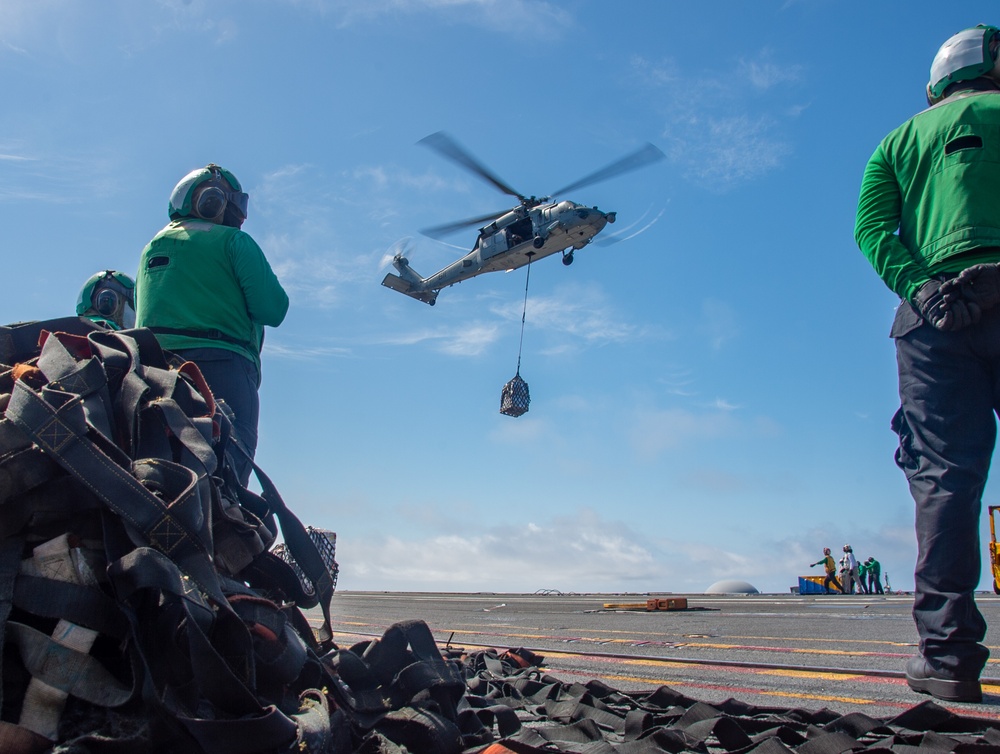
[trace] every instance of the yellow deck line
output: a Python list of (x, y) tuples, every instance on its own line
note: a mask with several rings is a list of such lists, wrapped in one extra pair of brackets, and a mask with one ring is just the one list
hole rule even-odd
[[(705, 642), (693, 640), (670, 641), (671, 647), (683, 647), (725, 649), (739, 649), (749, 651), (766, 651), (777, 649), (793, 653), (866, 656), (879, 653), (868, 651), (856, 651), (794, 647), (763, 647), (756, 649), (742, 645)], [(726, 638), (746, 641), (757, 640), (789, 642), (796, 641), (823, 643), (871, 644), (894, 647), (916, 646), (916, 643), (905, 643), (875, 640), (858, 640), (797, 637), (753, 637), (733, 636)], [(573, 637), (574, 641), (589, 642), (601, 644), (614, 644), (631, 645), (638, 644), (636, 639), (605, 638), (588, 636)], [(552, 639), (552, 634), (522, 633), (503, 632), (503, 637), (513, 639)], [(484, 635), (484, 628), (474, 629), (435, 629), (441, 633), (453, 633), (463, 635)], [(359, 622), (339, 621), (340, 625), (367, 626), (372, 624)], [(991, 658), (986, 662), (1000, 665), (1000, 658)], [(648, 634), (648, 636), (668, 636), (665, 634)], [(1000, 650), (1000, 646), (988, 648)], [(609, 633), (624, 633), (611, 630)], [(508, 626), (505, 628), (521, 628)]]
[[(763, 689), (743, 689), (749, 693), (756, 695), (776, 696), (786, 698), (794, 698), (828, 702), (840, 702), (861, 705), (877, 705), (886, 703), (871, 699), (779, 691)], [(695, 688), (702, 686), (722, 685), (720, 684), (701, 684), (678, 681), (674, 679), (664, 680), (655, 680), (616, 675), (602, 675), (601, 677), (609, 680), (639, 683), (646, 685), (667, 685), (672, 688), (685, 686)]]

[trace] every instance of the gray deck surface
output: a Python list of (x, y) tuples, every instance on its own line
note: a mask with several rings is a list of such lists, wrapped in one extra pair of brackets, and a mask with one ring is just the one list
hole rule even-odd
[[(731, 698), (766, 707), (828, 708), (842, 714), (858, 710), (874, 717), (891, 717), (930, 698), (910, 691), (901, 675), (906, 659), (916, 653), (916, 633), (910, 613), (913, 596), (905, 594), (868, 597), (864, 595), (670, 595), (439, 593), (346, 592), (337, 592), (332, 603), (334, 639), (342, 647), (379, 635), (395, 622), (418, 619), (427, 623), (440, 643), (471, 649), (486, 647), (527, 647), (545, 655), (544, 671), (567, 682), (599, 679), (620, 690), (641, 691), (664, 685), (695, 699), (710, 703)], [(990, 626), (986, 641), (993, 655), (984, 674), (984, 704), (938, 703), (961, 714), (1000, 719), (1000, 597), (985, 593), (977, 601)], [(644, 603), (648, 596), (686, 596), (689, 610), (648, 612), (604, 609), (606, 603)], [(701, 664), (708, 661), (767, 665), (763, 668)], [(868, 671), (889, 671), (899, 675), (893, 679), (864, 674)], [(836, 674), (813, 668), (834, 668), (850, 671)]]

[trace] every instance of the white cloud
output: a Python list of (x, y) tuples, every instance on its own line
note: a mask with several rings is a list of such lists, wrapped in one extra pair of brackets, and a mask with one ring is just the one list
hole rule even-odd
[(764, 49), (756, 59), (750, 60), (739, 60), (739, 71), (757, 90), (767, 90), (780, 85), (798, 82), (802, 78), (804, 70), (803, 66), (794, 64), (787, 65), (774, 62), (772, 52)]
[[(527, 301), (526, 320), (532, 328), (567, 334), (589, 343), (625, 342), (648, 335), (647, 331), (626, 321), (596, 284), (569, 284), (561, 286), (551, 296), (529, 296)], [(491, 307), (494, 313), (508, 320), (520, 321), (523, 310), (523, 302), (511, 301)]]
[(470, 591), (501, 589), (520, 592), (555, 588), (561, 591), (603, 591), (627, 588), (651, 589), (660, 579), (662, 568), (657, 556), (627, 524), (607, 520), (592, 510), (584, 509), (571, 517), (514, 521), (500, 525), (466, 527), (468, 533), (445, 532), (407, 539), (398, 533), (356, 540), (346, 537), (339, 539), (342, 589), (422, 589)]
[(673, 59), (653, 61), (637, 56), (631, 61), (638, 81), (652, 91), (651, 102), (661, 93), (666, 120), (663, 133), (667, 155), (689, 180), (710, 190), (724, 192), (759, 178), (780, 168), (793, 150), (784, 133), (784, 121), (797, 116), (802, 106), (789, 101), (781, 102), (803, 77), (803, 66), (775, 61), (771, 52), (765, 50), (754, 59), (730, 62), (737, 71), (735, 77), (731, 70), (695, 74)]
[(668, 124), (663, 136), (668, 142), (667, 154), (683, 171), (685, 176), (704, 187), (723, 192), (762, 176), (780, 167), (793, 148), (777, 134), (777, 123), (771, 116), (761, 115), (738, 114), (729, 116), (700, 116), (683, 123)]
[(447, 179), (429, 170), (418, 174), (392, 166), (378, 165), (371, 165), (357, 168), (349, 172), (349, 176), (354, 180), (365, 182), (378, 190), (393, 188), (400, 188), (415, 189), (422, 192), (429, 191), (467, 192), (470, 188), (468, 182), (456, 179)]
[(277, 336), (271, 336), (264, 346), (264, 353), (266, 358), (276, 358), (300, 361), (323, 360), (333, 357), (349, 357), (352, 353), (351, 349), (340, 346), (328, 346), (312, 344), (306, 345), (296, 345), (287, 341), (275, 342)]
[(453, 326), (443, 325), (437, 328), (412, 330), (400, 334), (382, 338), (380, 342), (388, 345), (411, 346), (423, 343), (430, 343), (438, 351), (449, 355), (466, 357), (481, 355), (499, 336), (498, 325), (491, 323), (464, 322)]
[(0, 144), (0, 201), (21, 203), (34, 202), (57, 204), (83, 204), (127, 191), (121, 185), (119, 158), (115, 155), (104, 153), (95, 148), (82, 153), (45, 153), (23, 143)]
[[(343, 304), (358, 287), (377, 284), (380, 261), (385, 249), (344, 248), (339, 223), (347, 216), (390, 209), (383, 204), (369, 200), (370, 192), (358, 190), (357, 184), (340, 180), (330, 182), (315, 165), (291, 164), (279, 167), (259, 179), (258, 185), (243, 186), (251, 194), (250, 209), (251, 221), (247, 228), (261, 246), (286, 290), (299, 306), (326, 308)], [(281, 229), (256, 235), (252, 228), (253, 218), (259, 215), (268, 227)]]
[[(399, 510), (389, 516), (407, 521), (408, 527), (394, 527), (392, 533), (351, 534), (347, 526), (339, 533), (337, 558), (341, 567), (340, 588), (354, 590), (395, 590), (532, 592), (551, 589), (566, 592), (657, 592), (700, 593), (718, 580), (729, 579), (746, 580), (762, 591), (786, 593), (800, 575), (807, 575), (825, 545), (840, 549), (843, 531), (806, 531), (778, 540), (745, 541), (738, 549), (728, 548), (609, 518), (605, 512), (584, 507), (567, 516), (529, 518), (488, 525), (476, 520), (475, 509), (459, 506), (459, 510), (410, 512)], [(912, 532), (855, 530), (853, 542), (855, 553), (878, 558), (884, 568), (899, 572), (899, 588), (911, 588), (902, 573), (913, 560)]]

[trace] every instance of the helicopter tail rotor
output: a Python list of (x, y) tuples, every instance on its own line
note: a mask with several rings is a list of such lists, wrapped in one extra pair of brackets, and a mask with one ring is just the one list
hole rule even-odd
[(392, 255), (392, 264), (399, 273), (399, 278), (413, 286), (417, 286), (421, 285), (425, 282), (423, 278), (410, 267), (408, 259), (406, 255), (408, 250), (412, 248), (412, 239), (408, 238), (404, 238), (394, 244), (389, 250)]
[(408, 237), (404, 237), (391, 245), (382, 256), (378, 266), (379, 270), (384, 269), (399, 259), (405, 259), (408, 251), (413, 245), (412, 238)]
[(383, 280), (382, 285), (433, 306), (436, 302), (438, 291), (425, 288), (426, 281), (409, 266), (409, 262), (405, 254), (412, 245), (412, 239), (405, 238), (393, 244), (387, 252), (386, 257), (391, 256), (391, 264), (395, 267), (399, 274), (387, 273)]

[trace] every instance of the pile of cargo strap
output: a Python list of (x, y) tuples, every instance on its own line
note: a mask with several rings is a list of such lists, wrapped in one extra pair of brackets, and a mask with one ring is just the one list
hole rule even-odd
[[(213, 397), (197, 368), (162, 351), (148, 330), (109, 332), (74, 318), (0, 328), (0, 636), (2, 664), (0, 751), (4, 754), (181, 754), (342, 754), (584, 752), (734, 752), (833, 754), (853, 750), (1000, 751), (1000, 724), (956, 716), (929, 703), (889, 720), (816, 711), (757, 708), (731, 701), (711, 707), (664, 688), (645, 694), (624, 694), (595, 681), (583, 685), (560, 682), (540, 671), (540, 658), (527, 651), (440, 652), (430, 629), (419, 620), (395, 625), (382, 636), (345, 649), (332, 642), (330, 608), (336, 571), (331, 539), (303, 526), (285, 505), (270, 479), (255, 465), (260, 495), (239, 484), (232, 459), (242, 451), (226, 406)], [(324, 618), (315, 630), (301, 610), (319, 607)]]
[[(687, 752), (741, 754), (781, 754), (788, 751), (803, 754), (839, 754), (850, 751), (883, 752), (949, 752), (993, 754), (1000, 750), (1000, 720), (960, 716), (928, 700), (891, 718), (874, 718), (858, 712), (841, 715), (829, 710), (753, 706), (733, 699), (710, 705), (663, 686), (649, 692), (623, 693), (595, 679), (583, 684), (560, 681), (525, 663), (523, 652), (498, 657), (493, 650), (465, 657), (469, 705), (494, 714), (499, 742), (464, 750), (481, 754), (521, 754), (551, 752), (574, 752), (580, 754), (643, 754)], [(413, 751), (446, 751), (433, 748)]]

